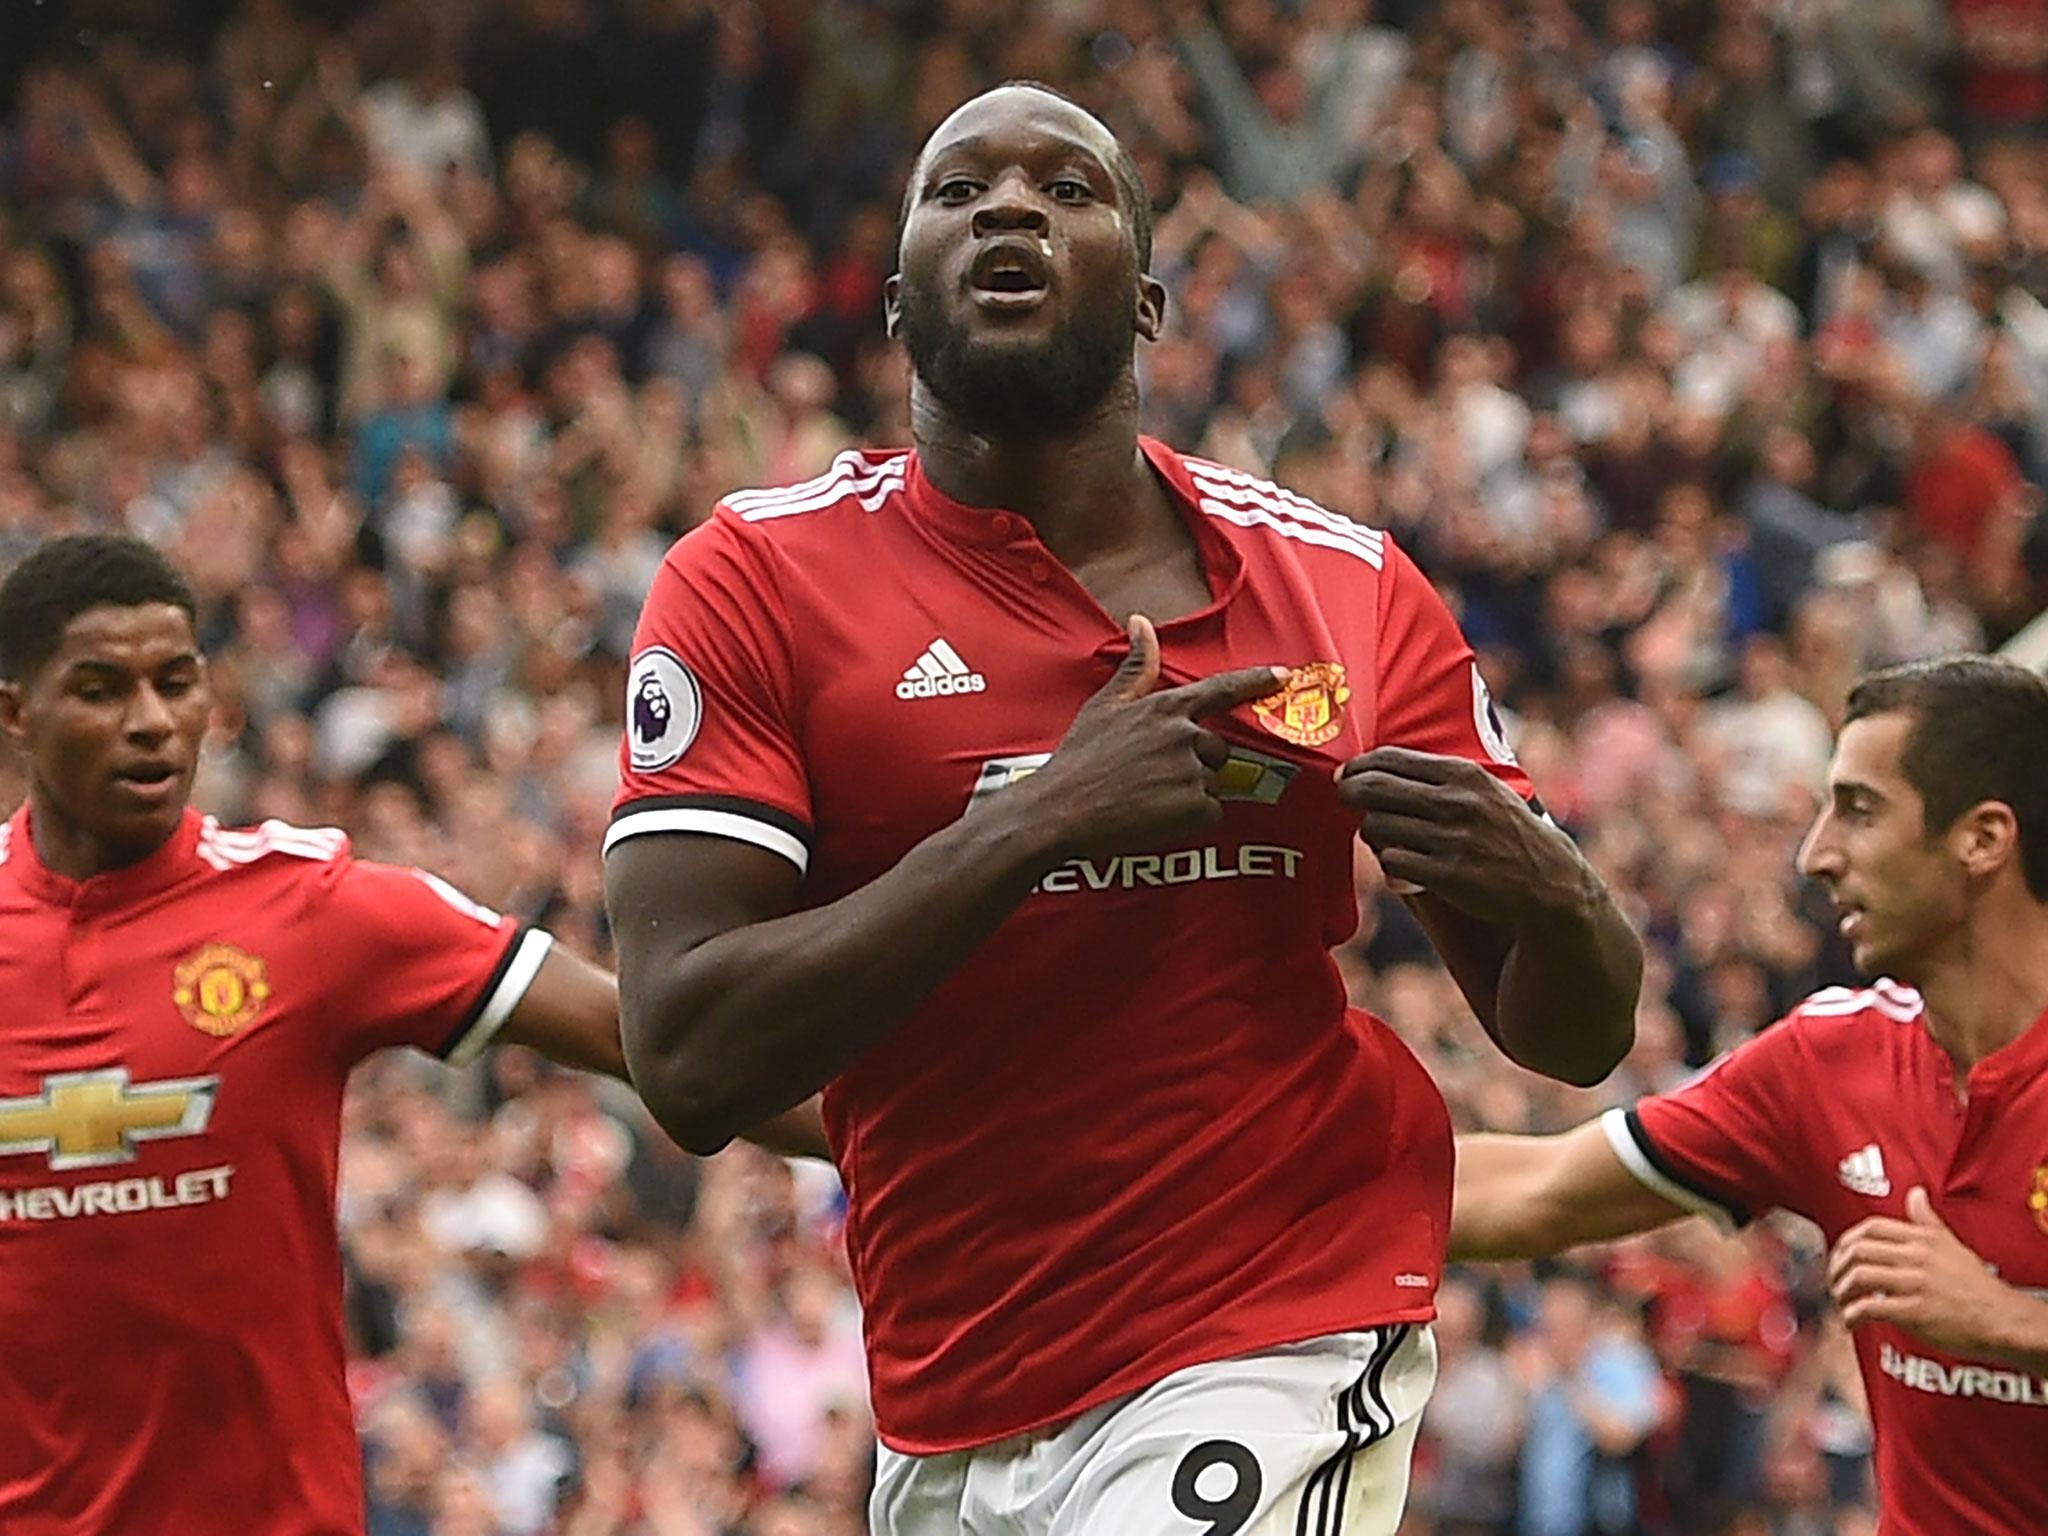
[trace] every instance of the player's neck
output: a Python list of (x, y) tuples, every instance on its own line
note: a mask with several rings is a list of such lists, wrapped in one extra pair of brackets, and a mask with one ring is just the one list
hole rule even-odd
[(2048, 1007), (2048, 907), (2023, 897), (2010, 904), (2017, 910), (1982, 915), (1960, 929), (1953, 944), (1930, 963), (1915, 984), (1925, 1000), (1929, 1031), (1963, 1072), (2025, 1033)]
[(161, 849), (172, 833), (143, 846), (107, 843), (54, 809), (47, 795), (32, 785), (28, 796), (30, 836), (38, 862), (51, 873), (73, 881), (82, 881), (142, 862)]
[(1044, 438), (1000, 441), (968, 430), (919, 382), (913, 382), (912, 435), (924, 476), (943, 494), (970, 507), (1005, 509), (1030, 522), (1042, 543), (1070, 569), (1085, 563), (1090, 556), (1125, 546), (1144, 529), (1148, 516), (1164, 503), (1138, 444), (1135, 391), (1116, 388), (1099, 408), (1073, 430)]

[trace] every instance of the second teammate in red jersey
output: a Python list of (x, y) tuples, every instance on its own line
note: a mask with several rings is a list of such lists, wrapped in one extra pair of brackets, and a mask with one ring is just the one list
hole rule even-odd
[(2048, 1529), (2048, 1485), (2032, 1473), (2048, 1440), (2048, 799), (2039, 772), (2048, 750), (2048, 685), (2011, 663), (1965, 656), (1874, 675), (1853, 690), (1831, 773), (1831, 796), (1802, 849), (1802, 866), (1831, 889), (1860, 968), (1910, 979), (1821, 992), (1686, 1085), (1558, 1137), (1472, 1137), (1460, 1141), (1453, 1255), (1520, 1258), (1653, 1227), (1691, 1210), (1732, 1225), (1779, 1207), (1816, 1221), (1833, 1248), (1829, 1280), (1852, 1332), (1873, 1418), (1883, 1536), (2034, 1536)]
[(1539, 1070), (1591, 1081), (1627, 1046), (1637, 976), (1635, 942), (1570, 841), (1533, 811), (1472, 659), (1440, 597), (1390, 540), (1278, 487), (1137, 437), (1131, 351), (1161, 323), (1137, 175), (1102, 125), (1051, 93), (1027, 86), (971, 101), (933, 136), (913, 176), (891, 316), (914, 361), (913, 451), (845, 455), (812, 483), (733, 494), (666, 559), (636, 637), (619, 799), (606, 847), (630, 1058), (649, 1105), (684, 1142), (704, 1149), (818, 1088), (850, 1200), (848, 1244), (865, 1311), (884, 1466), (873, 1518), (883, 1536), (1000, 1531), (1392, 1530), (1432, 1359), (1426, 1331), (1448, 1218), (1450, 1128), (1434, 1085), (1386, 1027), (1350, 1008), (1329, 951), (1356, 927), (1352, 851), (1362, 823), (1389, 874), (1423, 888), (1416, 906), (1497, 1040)]
[(344, 1360), (335, 1192), (343, 1085), (353, 1064), (382, 1046), (409, 1044), (460, 1063), (495, 1038), (524, 1042), (570, 1064), (622, 1074), (612, 978), (423, 872), (353, 859), (344, 834), (283, 826), (225, 830), (186, 806), (210, 703), (189, 588), (156, 551), (136, 540), (84, 535), (46, 543), (0, 582), (0, 725), (30, 772), (29, 801), (0, 828), (0, 1423), (0, 1529), (8, 1536), (360, 1536), (365, 1509)]

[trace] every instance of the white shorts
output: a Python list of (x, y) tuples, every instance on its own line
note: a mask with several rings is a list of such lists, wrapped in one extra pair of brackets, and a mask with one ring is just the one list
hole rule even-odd
[(1427, 1325), (1394, 1325), (1308, 1341), (1189, 1368), (1056, 1427), (961, 1452), (913, 1457), (882, 1448), (870, 1515), (874, 1536), (1393, 1536), (1402, 1518), (1415, 1435), (1437, 1373), (1435, 1341)]

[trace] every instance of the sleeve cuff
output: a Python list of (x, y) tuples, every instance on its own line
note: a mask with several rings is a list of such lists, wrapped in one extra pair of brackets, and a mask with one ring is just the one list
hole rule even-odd
[(452, 1066), (465, 1066), (474, 1060), (497, 1034), (526, 993), (553, 945), (552, 936), (540, 929), (528, 927), (509, 944), (463, 1027), (459, 1029), (439, 1055)]
[(1703, 1216), (1724, 1233), (1732, 1233), (1749, 1222), (1749, 1213), (1698, 1188), (1681, 1177), (1669, 1160), (1655, 1147), (1643, 1127), (1636, 1110), (1609, 1109), (1600, 1119), (1607, 1140), (1620, 1161), (1640, 1183), (1682, 1209)]
[(737, 798), (700, 796), (632, 801), (618, 809), (605, 835), (601, 852), (606, 855), (627, 838), (654, 833), (688, 833), (722, 837), (761, 847), (790, 861), (801, 875), (807, 871), (809, 856), (807, 829), (796, 818), (763, 805)]

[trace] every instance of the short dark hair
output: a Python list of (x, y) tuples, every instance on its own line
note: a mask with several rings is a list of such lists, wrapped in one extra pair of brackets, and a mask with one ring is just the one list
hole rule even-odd
[[(1149, 272), (1153, 254), (1153, 221), (1150, 195), (1137, 162), (1119, 136), (1110, 131), (1112, 150), (1108, 167), (1118, 189), (1119, 199), (1128, 215), (1140, 274)], [(1004, 89), (1025, 89), (1042, 93), (1076, 108), (1092, 118), (1096, 115), (1073, 97), (1046, 82), (1022, 77), (1004, 80), (981, 95)], [(898, 244), (900, 249), (902, 232), (907, 223), (920, 180), (924, 149), (921, 145), (912, 165), (899, 207)]]
[(197, 603), (189, 584), (172, 563), (152, 545), (129, 536), (90, 534), (55, 537), (39, 545), (0, 582), (0, 681), (23, 682), (32, 677), (58, 653), (66, 626), (81, 613), (100, 606), (126, 607), (165, 602), (181, 609), (196, 622)]
[(1925, 827), (1930, 836), (1940, 833), (1972, 806), (1990, 799), (2010, 806), (2019, 828), (2021, 861), (2027, 888), (2037, 899), (2048, 900), (2048, 681), (2022, 665), (1996, 657), (1971, 654), (1914, 662), (1877, 671), (1860, 680), (1849, 693), (1843, 724), (1878, 715), (1900, 713), (1912, 719), (1901, 762), (1904, 775), (1923, 801)]

